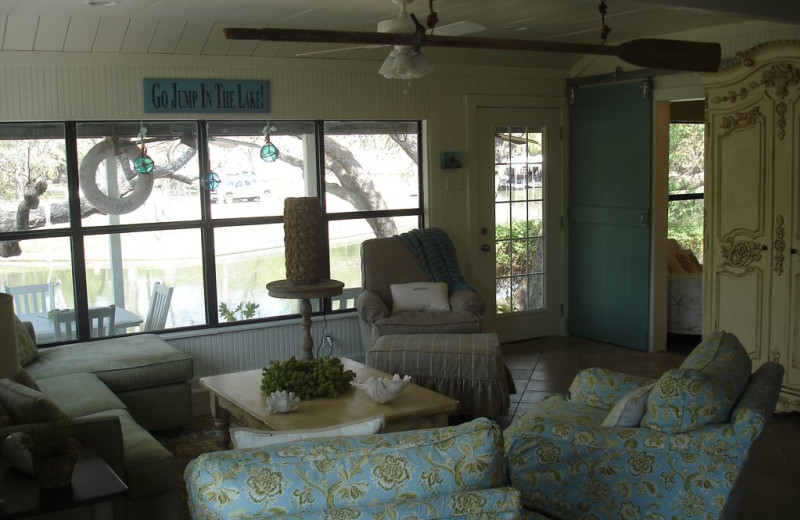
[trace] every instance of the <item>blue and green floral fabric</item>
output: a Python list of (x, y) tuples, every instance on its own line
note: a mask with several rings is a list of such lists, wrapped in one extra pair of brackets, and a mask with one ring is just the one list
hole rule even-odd
[(677, 369), (668, 371), (660, 377), (649, 397), (646, 411), (642, 419), (641, 426), (674, 433), (684, 432), (709, 424), (728, 421), (733, 407), (746, 385), (752, 370), (752, 363), (748, 354), (734, 334), (717, 331), (705, 338)]
[(305, 440), (259, 448), (216, 452), (202, 455), (188, 465), (185, 474), (190, 512), (195, 520), (275, 518), (348, 520), (397, 518), (414, 519), (454, 518), (511, 520), (520, 518), (519, 492), (507, 486), (507, 471), (502, 450), (502, 432), (497, 424), (482, 418), (458, 426), (375, 435)]
[(610, 410), (624, 396), (640, 387), (653, 383), (653, 379), (635, 376), (601, 368), (589, 368), (580, 371), (574, 379), (569, 389), (571, 401), (585, 404), (589, 406)]
[[(638, 380), (624, 381), (600, 388), (608, 372), (590, 372), (581, 376), (586, 386), (574, 385), (573, 396), (582, 396), (580, 403), (560, 395), (543, 400), (531, 411), (516, 419), (505, 432), (505, 446), (512, 486), (521, 491), (523, 504), (526, 508), (567, 519), (595, 520), (610, 518), (662, 520), (675, 518), (690, 519), (728, 518), (737, 512), (747, 463), (775, 407), (784, 369), (776, 363), (767, 363), (745, 381), (744, 391), (724, 417), (718, 415), (714, 424), (696, 425), (681, 432), (644, 427), (601, 427), (608, 410), (598, 405), (613, 405), (608, 395), (623, 396)], [(730, 338), (718, 337), (702, 343), (688, 359), (686, 370), (700, 374), (713, 365), (712, 373), (724, 377), (737, 375), (741, 361)], [(705, 349), (716, 352), (711, 355)]]

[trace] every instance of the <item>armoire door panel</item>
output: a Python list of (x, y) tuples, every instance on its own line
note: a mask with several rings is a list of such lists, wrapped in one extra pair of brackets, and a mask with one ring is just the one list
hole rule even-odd
[(759, 268), (737, 276), (727, 273), (717, 273), (715, 285), (718, 294), (715, 300), (714, 313), (716, 317), (715, 330), (723, 330), (735, 334), (748, 351), (754, 360), (763, 359), (763, 347), (765, 342), (763, 326), (765, 310), (765, 299), (752, 296), (756, 294), (764, 294), (764, 278), (763, 273)]
[[(714, 155), (720, 174), (716, 187), (718, 191), (717, 220), (718, 240), (724, 240), (732, 234), (738, 234), (737, 230), (748, 231), (749, 238), (766, 237), (768, 231), (766, 227), (771, 209), (767, 201), (767, 197), (771, 198), (771, 181), (766, 157), (763, 151), (765, 142), (765, 117), (757, 116), (720, 133)], [(720, 126), (724, 129), (724, 122), (729, 120), (729, 115), (722, 115)]]

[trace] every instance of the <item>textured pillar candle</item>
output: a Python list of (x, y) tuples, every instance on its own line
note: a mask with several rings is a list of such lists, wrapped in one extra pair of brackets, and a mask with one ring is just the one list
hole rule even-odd
[(285, 198), (284, 209), (284, 231), (286, 274), (286, 278), (295, 284), (301, 285), (317, 283), (322, 277), (321, 213), (318, 199), (314, 197)]
[(13, 296), (5, 293), (0, 293), (0, 378), (11, 377), (15, 375), (19, 372), (19, 368), (16, 339), (16, 331), (14, 317)]

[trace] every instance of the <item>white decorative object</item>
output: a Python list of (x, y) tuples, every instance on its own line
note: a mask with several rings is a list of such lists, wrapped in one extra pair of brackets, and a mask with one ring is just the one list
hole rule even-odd
[(266, 400), (266, 409), (268, 413), (287, 413), (297, 410), (300, 399), (293, 392), (281, 391), (277, 391), (270, 393)]
[(395, 398), (407, 385), (411, 383), (411, 378), (407, 375), (401, 379), (399, 375), (395, 374), (392, 379), (381, 377), (378, 378), (370, 377), (362, 383), (351, 381), (352, 386), (365, 392), (370, 398), (379, 403), (385, 403)]
[(235, 449), (251, 448), (312, 438), (329, 437), (338, 437), (364, 435), (380, 433), (385, 425), (385, 418), (382, 414), (372, 418), (340, 424), (334, 426), (315, 429), (287, 430), (276, 432), (267, 431), (244, 427), (230, 428), (231, 440)]

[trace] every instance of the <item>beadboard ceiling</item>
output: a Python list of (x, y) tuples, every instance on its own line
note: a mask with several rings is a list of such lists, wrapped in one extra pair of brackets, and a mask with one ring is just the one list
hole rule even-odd
[[(396, 17), (398, 6), (390, 0), (118, 0), (107, 6), (92, 6), (88, 0), (0, 0), (0, 51), (43, 51), (47, 52), (276, 57), (329, 59), (384, 60), (386, 49), (354, 49), (329, 52), (333, 49), (343, 49), (342, 45), (237, 41), (226, 40), (221, 32), (224, 27), (268, 27), (374, 31), (378, 22)], [(470, 35), (480, 37), (599, 43), (598, 0), (434, 0), (441, 28), (461, 21), (476, 22), (487, 29)], [(609, 9), (606, 22), (612, 28), (608, 44), (617, 44), (628, 40), (754, 20), (779, 21), (800, 24), (800, 9), (796, 0), (606, 0)], [(430, 59), (438, 63), (564, 68), (572, 66), (580, 57), (565, 54), (445, 49), (426, 49)], [(408, 8), (422, 21), (428, 14), (429, 0), (414, 0)]]

